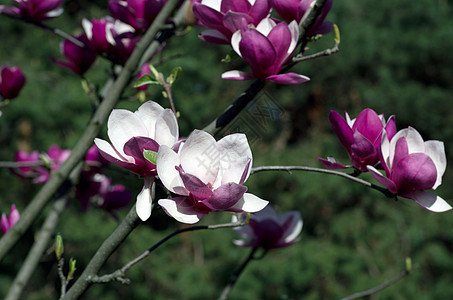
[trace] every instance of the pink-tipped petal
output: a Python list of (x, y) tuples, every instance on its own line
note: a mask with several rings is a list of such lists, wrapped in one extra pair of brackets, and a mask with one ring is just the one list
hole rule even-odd
[(310, 80), (310, 78), (306, 76), (290, 72), (290, 73), (279, 74), (275, 75), (268, 76), (267, 75), (266, 80), (274, 82), (280, 84), (284, 84), (289, 85), (298, 84), (306, 82)]
[(211, 29), (204, 31), (200, 33), (199, 38), (204, 41), (209, 43), (216, 44), (228, 44), (231, 42), (230, 41), (224, 34), (217, 30)]
[(14, 204), (12, 204), (9, 216), (9, 222), (10, 226), (12, 226), (20, 219), (20, 215), (19, 212)]
[(8, 219), (5, 213), (2, 213), (1, 218), (1, 228), (3, 233), (5, 234), (9, 229), (10, 228)]
[(344, 118), (339, 114), (337, 112), (332, 110), (329, 115), (329, 120), (333, 129), (340, 141), (343, 146), (350, 152), (350, 148), (353, 143), (354, 143), (354, 139), (353, 132), (350, 126)]
[(326, 158), (328, 159), (318, 158), (318, 159), (326, 168), (331, 169), (344, 169), (349, 167), (351, 166), (344, 165), (336, 162), (335, 158), (331, 157)]
[(445, 200), (438, 196), (434, 194), (428, 192), (422, 191), (414, 191), (409, 194), (404, 195), (404, 196), (413, 200), (418, 204), (424, 208), (433, 212), (444, 212), (452, 209), (452, 208)]
[(431, 189), (435, 184), (437, 177), (436, 167), (430, 157), (423, 153), (413, 153), (395, 162), (392, 172), (392, 179), (398, 187), (398, 191), (407, 192), (415, 189), (424, 190)]
[(233, 80), (241, 81), (242, 80), (246, 80), (255, 79), (255, 76), (251, 73), (249, 73), (237, 70), (232, 70), (230, 71), (224, 72), (221, 76), (222, 79)]
[(397, 193), (397, 187), (395, 183), (391, 180), (381, 174), (377, 169), (372, 166), (367, 166), (367, 168), (368, 170), (377, 181), (389, 189), (389, 191), (395, 194)]
[(199, 222), (204, 215), (204, 214), (195, 208), (187, 197), (177, 197), (170, 199), (162, 199), (157, 202), (167, 214), (171, 217), (182, 223), (189, 224), (193, 224)]
[(191, 174), (185, 173), (179, 168), (179, 170), (180, 176), (183, 182), (186, 189), (198, 200), (204, 200), (210, 198), (213, 193), (211, 189), (204, 183), (199, 179)]

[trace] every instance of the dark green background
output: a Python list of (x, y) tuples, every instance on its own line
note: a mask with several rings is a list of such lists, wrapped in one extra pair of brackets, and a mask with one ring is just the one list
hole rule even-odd
[[(253, 144), (254, 165), (304, 165), (321, 167), (317, 157), (335, 156), (340, 162), (347, 162), (347, 154), (338, 142), (328, 122), (329, 110), (347, 111), (354, 117), (367, 106), (386, 116), (395, 115), (398, 129), (414, 126), (426, 140), (437, 139), (445, 142), (448, 160), (452, 162), (453, 136), (452, 102), (453, 98), (453, 34), (452, 1), (367, 0), (363, 1), (335, 1), (328, 19), (338, 24), (341, 32), (341, 52), (335, 55), (299, 64), (294, 70), (310, 77), (312, 81), (296, 86), (267, 85), (266, 93), (284, 113), (276, 124), (268, 123)], [(280, 211), (298, 210), (305, 221), (300, 242), (290, 248), (271, 251), (261, 261), (253, 261), (241, 277), (231, 293), (231, 299), (336, 299), (377, 285), (403, 271), (405, 258), (410, 256), (417, 267), (409, 277), (376, 295), (371, 299), (453, 299), (453, 219), (450, 212), (439, 214), (428, 212), (409, 200), (392, 201), (380, 193), (344, 179), (321, 174), (295, 173), (258, 173), (246, 181), (250, 192), (268, 200)], [(0, 121), (0, 161), (12, 161), (17, 149), (46, 151), (50, 145), (57, 144), (64, 148), (73, 148), (92, 114), (89, 97), (82, 91), (79, 77), (53, 63), (50, 57), (59, 57), (59, 38), (32, 26), (0, 16), (0, 64), (18, 65), (27, 76), (27, 83), (20, 96), (2, 110)], [(133, 282), (129, 285), (115, 283), (91, 286), (83, 299), (216, 299), (230, 277), (250, 250), (235, 247), (231, 242), (236, 236), (232, 230), (222, 229), (217, 231), (191, 232), (172, 239), (127, 273)], [(237, 60), (226, 65), (219, 60), (229, 51), (228, 47), (205, 44), (196, 37), (201, 29), (193, 28), (187, 34), (173, 38), (155, 62), (159, 70), (167, 74), (177, 65), (184, 69), (173, 90), (176, 106), (182, 115), (179, 120), (181, 135), (187, 135), (195, 128), (203, 128), (221, 113), (250, 83), (220, 80), (220, 74), (227, 70), (246, 67)], [(83, 214), (76, 199), (64, 211), (58, 229), (65, 242), (65, 259), (77, 258), (77, 277), (102, 241), (113, 231), (117, 224), (108, 213), (94, 208)], [(136, 229), (102, 269), (103, 274), (117, 269), (174, 230), (185, 227), (156, 209), (150, 220)], [(50, 249), (43, 257), (26, 290), (24, 299), (53, 299), (59, 296), (59, 282), (54, 255)], [(107, 13), (107, 1), (65, 1), (65, 15), (48, 23), (71, 33), (79, 32), (81, 18), (100, 17)], [(0, 212), (8, 211), (13, 202), (22, 211), (39, 188), (14, 176), (5, 168), (0, 173)], [(0, 270), (0, 296), (6, 293), (26, 254), (44, 217), (41, 217), (2, 263)], [(116, 183), (123, 183), (136, 194), (141, 190), (142, 180), (111, 165), (107, 171)], [(108, 76), (109, 64), (100, 58), (86, 76), (92, 83), (101, 86)], [(437, 193), (453, 204), (452, 171), (449, 165)], [(118, 106), (134, 110), (140, 105), (131, 86)], [(229, 222), (230, 213), (216, 213), (203, 218), (201, 225)], [(309, 44), (311, 53), (333, 46), (333, 35), (327, 35), (321, 41)], [(149, 87), (150, 98), (168, 107), (159, 87)], [(372, 181), (372, 177), (364, 173), (363, 178)], [(100, 136), (106, 138), (106, 128)]]

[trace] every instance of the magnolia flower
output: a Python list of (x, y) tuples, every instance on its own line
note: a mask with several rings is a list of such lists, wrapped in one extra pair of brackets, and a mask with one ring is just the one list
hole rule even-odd
[(109, 17), (105, 17), (98, 20), (94, 19), (91, 22), (86, 19), (82, 19), (82, 25), (92, 48), (98, 53), (102, 54), (115, 63), (124, 64), (131, 54), (140, 38), (140, 37), (135, 36), (135, 31), (133, 27), (118, 20), (114, 20)]
[[(30, 154), (23, 150), (20, 150), (16, 152), (15, 157), (15, 162), (24, 163), (37, 163), (37, 164), (41, 161), (39, 156), (39, 152), (37, 151), (32, 151)], [(25, 166), (13, 169), (12, 168), (12, 172), (17, 175), (23, 178), (32, 177), (35, 175), (35, 171), (33, 167), (31, 166)]]
[[(275, 11), (288, 23), (295, 20), (298, 24), (305, 13), (315, 0), (272, 0), (272, 6)], [(317, 34), (325, 34), (331, 31), (333, 27), (333, 23), (329, 21), (324, 21), (324, 20), (331, 8), (332, 4), (332, 0), (328, 0), (325, 4), (321, 13), (317, 18), (315, 22), (312, 26), (307, 32), (306, 36), (313, 36)]]
[(145, 32), (152, 23), (166, 2), (166, 0), (109, 0), (109, 10), (112, 17), (132, 26), (137, 32)]
[(62, 5), (64, 0), (12, 0), (18, 7), (0, 5), (0, 13), (4, 13), (12, 15), (17, 15), (29, 20), (38, 21), (38, 22), (50, 19), (57, 17), (62, 14), (63, 10)]
[(11, 99), (16, 98), (19, 94), (25, 83), (25, 77), (21, 70), (17, 67), (9, 67), (4, 65), (0, 67), (0, 95), (5, 99)]
[[(244, 240), (235, 240), (234, 242), (237, 246), (246, 247), (260, 247), (269, 250), (269, 249), (286, 247), (290, 246), (299, 240), (298, 236), (302, 230), (303, 222), (299, 212), (295, 211), (289, 211), (279, 215), (276, 212), (269, 204), (267, 207), (260, 211), (251, 215), (248, 225), (234, 228), (237, 234), (241, 236)], [(233, 222), (237, 222), (237, 217), (233, 215)]]
[(245, 134), (231, 134), (217, 141), (209, 134), (203, 131), (195, 130), (180, 147), (178, 153), (166, 146), (161, 146), (157, 156), (157, 173), (165, 187), (170, 191), (180, 196), (169, 199), (162, 199), (157, 202), (168, 215), (183, 223), (193, 224), (197, 222), (206, 214), (213, 211), (249, 212), (255, 212), (261, 210), (267, 205), (268, 201), (263, 200), (252, 194), (246, 193), (247, 187), (243, 186), (250, 173), (252, 161), (252, 155)]
[(426, 192), (426, 190), (435, 189), (441, 184), (442, 178), (446, 168), (446, 157), (443, 142), (432, 140), (424, 142), (419, 133), (413, 128), (409, 127), (398, 132), (390, 140), (384, 131), (380, 149), (380, 159), (386, 175), (382, 175), (377, 169), (372, 166), (368, 166), (368, 169), (377, 181), (385, 186), (390, 192), (413, 200), (423, 207), (431, 211), (438, 212), (448, 211), (452, 208), (448, 203), (439, 196)]
[(156, 165), (143, 157), (144, 150), (149, 150), (157, 153), (160, 145), (171, 147), (178, 141), (179, 131), (176, 118), (171, 109), (165, 109), (155, 102), (149, 101), (143, 104), (134, 112), (122, 109), (114, 109), (110, 115), (107, 123), (108, 129), (107, 133), (110, 139), (111, 144), (104, 140), (97, 138), (94, 141), (102, 156), (109, 161), (117, 165), (144, 177), (144, 187), (137, 197), (137, 203), (136, 207), (138, 216), (144, 221), (150, 217), (151, 213), (151, 187), (156, 174)]
[(201, 39), (207, 42), (219, 44), (229, 44), (233, 33), (240, 29), (242, 23), (258, 25), (260, 21), (269, 15), (271, 8), (268, 0), (202, 0), (193, 2), (193, 12), (199, 21), (206, 26), (212, 28), (212, 29), (202, 32), (200, 36)]
[(261, 80), (266, 80), (284, 84), (298, 84), (309, 80), (308, 77), (294, 73), (279, 74), (282, 67), (290, 58), (296, 47), (299, 34), (298, 24), (294, 21), (288, 25), (283, 22), (276, 24), (271, 18), (266, 18), (261, 21), (255, 29), (253, 26), (244, 27), (240, 30), (234, 33), (231, 40), (231, 44), (234, 50), (252, 69), (252, 73), (248, 73), (236, 70), (226, 72), (222, 74), (222, 78), (233, 80), (245, 80), (255, 78)]
[[(335, 111), (331, 111), (329, 117), (330, 122), (341, 143), (347, 149), (353, 167), (361, 171), (367, 171), (367, 165), (376, 165), (379, 161), (378, 150), (381, 144), (382, 133), (385, 131), (387, 137), (392, 138), (396, 132), (395, 118), (392, 115), (386, 122), (383, 115), (378, 115), (371, 109), (367, 108), (360, 113), (356, 119), (351, 120), (348, 114), (345, 112), (346, 120)], [(327, 167), (331, 169), (339, 169), (349, 167), (338, 163), (331, 157), (327, 160), (319, 158), (320, 161)]]
[(20, 219), (20, 215), (15, 205), (13, 203), (11, 206), (10, 212), (8, 218), (5, 213), (2, 214), (1, 219), (1, 227), (3, 234), (6, 234), (13, 225)]
[(85, 47), (81, 47), (75, 44), (68, 40), (65, 40), (60, 43), (60, 50), (66, 60), (54, 59), (54, 62), (62, 66), (71, 70), (75, 73), (81, 75), (85, 73), (92, 65), (96, 59), (96, 55), (94, 51), (88, 47), (89, 41), (85, 34), (81, 34), (76, 38), (85, 45)]

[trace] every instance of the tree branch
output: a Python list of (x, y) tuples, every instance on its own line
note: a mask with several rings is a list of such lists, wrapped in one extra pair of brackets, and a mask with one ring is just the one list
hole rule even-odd
[(285, 171), (291, 174), (291, 171), (303, 171), (320, 173), (334, 175), (342, 177), (361, 184), (374, 189), (383, 193), (387, 197), (391, 198), (395, 198), (397, 196), (388, 190), (382, 187), (376, 185), (369, 182), (346, 173), (341, 172), (328, 169), (317, 168), (313, 167), (301, 166), (262, 166), (258, 167), (252, 168), (251, 173), (252, 174), (265, 171)]
[[(33, 222), (45, 206), (51, 197), (61, 185), (78, 162), (82, 160), (86, 152), (92, 144), (100, 129), (107, 119), (111, 111), (115, 106), (125, 88), (129, 83), (134, 73), (138, 71), (141, 66), (138, 64), (142, 56), (154, 39), (159, 29), (166, 21), (178, 3), (178, 0), (169, 0), (139, 43), (119, 75), (110, 88), (106, 92), (106, 96), (91, 119), (84, 133), (66, 161), (56, 170), (23, 212), (19, 221), (0, 240), (0, 262)], [(157, 50), (159, 42), (154, 43)]]
[(305, 38), (306, 34), (307, 31), (312, 27), (315, 22), (317, 18), (321, 13), (323, 8), (327, 1), (328, 0), (317, 0), (313, 2), (312, 3), (303, 16), (300, 22), (299, 23), (299, 40)]
[(193, 226), (177, 230), (164, 238), (150, 248), (134, 259), (126, 264), (121, 268), (112, 273), (101, 276), (94, 276), (89, 279), (93, 283), (107, 283), (113, 281), (118, 281), (124, 284), (130, 283), (129, 279), (125, 277), (126, 271), (139, 262), (144, 259), (152, 252), (171, 238), (184, 232), (194, 231), (198, 230), (211, 229), (230, 228), (235, 227), (242, 226), (246, 224), (245, 222), (234, 222), (230, 223), (211, 225), (201, 225)]

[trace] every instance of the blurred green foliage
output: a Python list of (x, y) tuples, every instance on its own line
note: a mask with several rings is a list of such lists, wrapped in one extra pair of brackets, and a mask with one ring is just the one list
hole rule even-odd
[[(341, 34), (340, 53), (300, 64), (294, 70), (312, 78), (310, 82), (297, 86), (267, 85), (266, 92), (284, 111), (280, 123), (270, 127), (253, 143), (254, 165), (299, 165), (320, 166), (317, 157), (335, 156), (340, 162), (347, 162), (347, 156), (334, 135), (327, 118), (330, 110), (347, 111), (354, 117), (367, 106), (386, 116), (396, 115), (398, 129), (413, 125), (426, 139), (438, 139), (445, 142), (448, 160), (452, 161), (453, 135), (452, 101), (453, 97), (453, 57), (449, 52), (453, 47), (452, 1), (446, 0), (427, 0), (335, 1), (328, 19), (338, 24)], [(271, 251), (260, 261), (253, 261), (241, 276), (231, 294), (231, 299), (337, 299), (377, 285), (403, 271), (405, 258), (410, 256), (416, 268), (410, 276), (376, 295), (371, 299), (453, 299), (453, 238), (451, 213), (437, 214), (428, 212), (407, 200), (394, 201), (375, 191), (337, 177), (295, 171), (291, 174), (275, 172), (257, 173), (248, 180), (249, 191), (269, 200), (280, 211), (299, 210), (305, 220), (300, 242), (290, 248)], [(0, 16), (0, 63), (22, 67), (28, 81), (20, 96), (2, 110), (0, 121), (0, 161), (12, 161), (17, 149), (46, 151), (52, 143), (68, 149), (75, 145), (91, 115), (90, 97), (83, 92), (79, 77), (52, 63), (51, 57), (59, 57), (59, 38), (26, 24)], [(249, 250), (235, 247), (231, 242), (236, 237), (232, 229), (185, 233), (172, 239), (126, 273), (133, 280), (129, 286), (117, 282), (91, 286), (83, 299), (213, 299), (218, 296), (234, 271), (248, 255)], [(183, 72), (173, 87), (173, 96), (181, 116), (179, 120), (181, 135), (187, 135), (195, 128), (203, 128), (227, 107), (250, 83), (220, 80), (220, 74), (226, 70), (245, 67), (241, 61), (219, 62), (229, 51), (228, 47), (205, 44), (197, 38), (198, 27), (168, 41), (165, 51), (154, 59), (153, 64), (166, 75), (179, 65)], [(104, 239), (113, 231), (118, 224), (108, 213), (92, 208), (83, 214), (77, 201), (72, 200), (63, 214), (58, 227), (65, 244), (65, 258), (74, 257), (77, 261), (76, 279)], [(102, 269), (102, 274), (114, 271), (173, 231), (183, 226), (156, 209), (150, 219), (133, 232)], [(55, 256), (49, 244), (49, 251), (44, 255), (25, 292), (24, 299), (50, 299), (59, 297), (59, 282)], [(11, 175), (10, 170), (0, 169), (0, 212), (8, 211), (13, 202), (22, 211), (39, 187)], [(107, 1), (65, 1), (66, 14), (48, 23), (72, 33), (79, 31), (81, 18), (102, 17), (106, 12)], [(5, 294), (35, 238), (44, 217), (41, 217), (5, 260), (0, 270), (0, 295)], [(141, 190), (142, 180), (112, 165), (107, 172), (118, 183), (123, 183), (136, 194)], [(109, 64), (99, 59), (85, 77), (100, 88), (107, 77)], [(453, 170), (448, 166), (443, 184), (437, 192), (452, 203)], [(308, 54), (333, 46), (333, 35), (327, 35), (317, 42), (309, 44)], [(139, 105), (132, 86), (117, 107), (136, 109)], [(201, 224), (223, 223), (231, 220), (228, 213), (206, 215)], [(148, 90), (150, 98), (168, 107), (159, 87), (151, 86)], [(372, 181), (371, 175), (364, 173), (363, 178)]]

